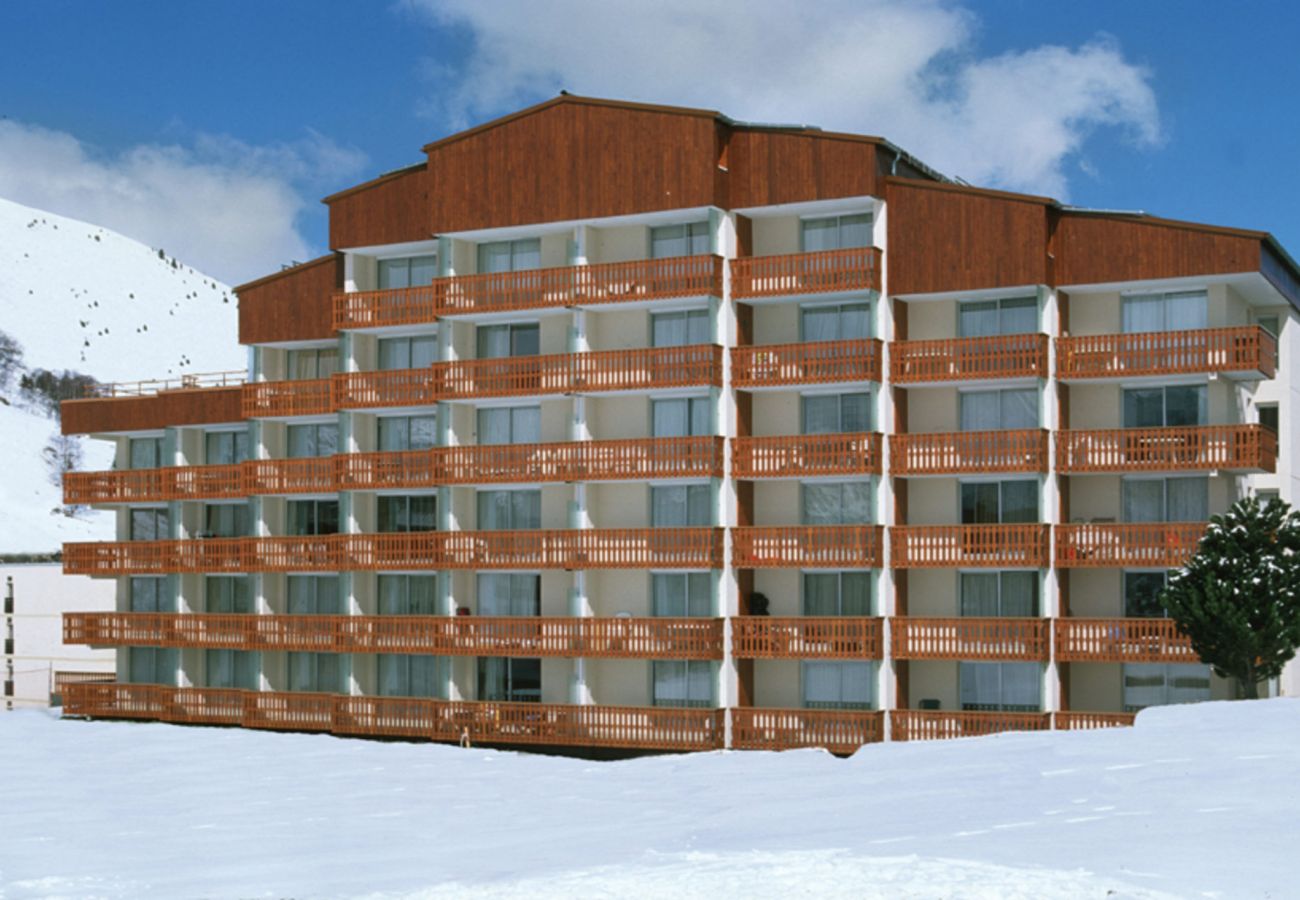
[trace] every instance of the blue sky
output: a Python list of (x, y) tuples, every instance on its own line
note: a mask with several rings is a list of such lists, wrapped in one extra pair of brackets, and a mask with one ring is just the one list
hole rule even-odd
[(226, 281), (239, 281), (324, 251), (326, 222), (320, 196), (420, 158), (422, 143), (569, 88), (576, 93), (708, 106), (745, 119), (795, 121), (886, 135), (941, 168), (976, 184), (1047, 193), (1081, 205), (1144, 210), (1172, 217), (1269, 230), (1299, 256), (1300, 68), (1293, 55), (1300, 14), (1290, 3), (1020, 2), (961, 3), (938, 0), (826, 0), (801, 11), (784, 2), (722, 0), (701, 11), (697, 2), (661, 0), (651, 12), (632, 4), (463, 0), (380, 2), (301, 0), (145, 3), (12, 0), (0, 6), (0, 30), (7, 44), (0, 65), (0, 196), (98, 222), (174, 252)]

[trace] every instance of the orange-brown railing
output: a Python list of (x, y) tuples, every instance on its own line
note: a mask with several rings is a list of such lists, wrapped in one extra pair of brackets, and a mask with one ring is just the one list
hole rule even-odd
[(736, 300), (844, 291), (879, 291), (881, 286), (881, 250), (871, 247), (861, 247), (780, 255), (738, 258), (731, 261), (731, 293)]
[(344, 454), (333, 457), (338, 490), (370, 490), (386, 488), (415, 488), (434, 487), (445, 483), (444, 456), (440, 447), (435, 449)]
[(193, 499), (231, 499), (248, 495), (244, 468), (239, 465), (200, 466), (90, 472), (68, 472), (63, 476), (64, 502), (71, 505), (166, 501)]
[(997, 567), (1044, 568), (1049, 565), (1049, 526), (1045, 524), (988, 524), (984, 525), (934, 525), (896, 526), (890, 528), (891, 565), (896, 568), (958, 567)]
[(157, 379), (129, 382), (91, 383), (83, 386), (82, 396), (88, 398), (103, 398), (149, 396), (171, 391), (221, 387), (232, 387), (244, 384), (247, 374), (244, 369), (210, 373), (186, 373), (170, 379)]
[(889, 349), (891, 382), (902, 384), (1012, 378), (1047, 378), (1048, 337), (1044, 334), (1026, 333), (980, 337), (891, 342)]
[(721, 346), (709, 344), (672, 347), (642, 348), (492, 359), (474, 359), (435, 364), (432, 368), (439, 381), (438, 396), (450, 399), (598, 392), (710, 385), (721, 387)]
[(872, 617), (792, 617), (742, 616), (732, 618), (732, 655), (738, 658), (783, 659), (841, 659), (845, 660), (880, 659), (883, 654), (881, 618)]
[(1057, 471), (1070, 473), (1200, 470), (1258, 470), (1272, 472), (1276, 469), (1277, 439), (1273, 432), (1259, 424), (1061, 431), (1056, 434)]
[(737, 568), (812, 567), (878, 568), (882, 563), (883, 527), (878, 525), (825, 525), (821, 526), (778, 526), (740, 527), (732, 529), (732, 566)]
[(335, 469), (337, 457), (323, 457), (252, 460), (243, 463), (246, 494), (328, 493), (338, 491)]
[(845, 382), (881, 381), (881, 342), (877, 339), (861, 339), (769, 345), (751, 345), (732, 348), (732, 385), (738, 388), (750, 388)]
[(883, 712), (871, 710), (782, 709), (742, 707), (730, 709), (733, 748), (749, 750), (783, 750), (807, 747), (821, 747), (838, 754), (851, 754), (864, 744), (877, 742), (883, 739)]
[(116, 674), (112, 671), (101, 672), (83, 671), (64, 671), (54, 671), (52, 679), (52, 693), (62, 695), (67, 686), (73, 684), (104, 684), (116, 682)]
[(1048, 431), (1040, 429), (1018, 430), (901, 434), (890, 435), (890, 469), (893, 476), (912, 476), (945, 474), (1036, 473), (1046, 472), (1048, 467)]
[(1054, 728), (1061, 730), (1091, 730), (1101, 728), (1133, 726), (1136, 714), (1119, 712), (1059, 711), (1053, 714)]
[(1057, 376), (1063, 379), (1109, 378), (1144, 375), (1162, 375), (1222, 372), (1258, 373), (1267, 378), (1274, 378), (1276, 367), (1276, 339), (1260, 326), (1241, 326), (1198, 330), (1070, 336), (1057, 339)]
[(340, 409), (403, 406), (426, 406), (436, 404), (439, 398), (439, 381), (437, 369), (431, 367), (424, 368), (337, 373), (333, 376), (334, 404)]
[(1009, 731), (1036, 731), (1049, 729), (1051, 714), (1034, 712), (949, 711), (910, 710), (890, 711), (891, 739), (901, 741), (930, 740), (980, 736)]
[(1115, 619), (1063, 618), (1055, 621), (1055, 652), (1057, 660), (1064, 662), (1123, 662), (1198, 663), (1201, 659), (1192, 648), (1190, 640), (1179, 632), (1173, 620), (1164, 618), (1121, 618)]
[(1173, 522), (1167, 523), (1114, 524), (1108, 523), (1055, 525), (1055, 563), (1058, 567), (1091, 568), (1133, 567), (1178, 568), (1194, 553), (1206, 528), (1206, 522)]
[(624, 618), (252, 615), (77, 612), (63, 614), (63, 643), (102, 646), (153, 646), (219, 649), (480, 656), (648, 658), (709, 660), (722, 658), (722, 619), (710, 618)]
[(1047, 661), (1049, 653), (1049, 620), (1036, 618), (998, 618), (990, 617), (928, 618), (903, 616), (890, 618), (891, 654), (896, 659), (942, 660)]
[(334, 293), (332, 299), (332, 323), (335, 330), (432, 323), (437, 320), (439, 294), (431, 283), (407, 287), (365, 291)]
[(242, 413), (245, 418), (306, 416), (328, 414), (334, 411), (330, 378), (317, 379), (256, 382), (244, 385), (241, 399)]
[(64, 715), (155, 720), (184, 723), (221, 724), (280, 730), (320, 731), (352, 736), (403, 737), (452, 742), (467, 738), (474, 743), (616, 747), (662, 750), (709, 750), (721, 748), (724, 740), (723, 710), (692, 708), (581, 706), (532, 703), (450, 701), (399, 697), (366, 697), (311, 693), (281, 693), (117, 683), (68, 685), (64, 700)]
[(856, 433), (732, 438), (732, 469), (735, 478), (769, 478), (880, 474), (882, 470), (881, 453), (881, 434), (864, 432)]

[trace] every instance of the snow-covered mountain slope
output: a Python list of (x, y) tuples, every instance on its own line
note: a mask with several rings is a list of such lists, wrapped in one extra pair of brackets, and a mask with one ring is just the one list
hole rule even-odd
[[(21, 344), (26, 369), (75, 370), (103, 382), (175, 377), (181, 373), (232, 370), (246, 367), (246, 354), (237, 342), (237, 305), (230, 288), (152, 248), (106, 229), (0, 199), (0, 330)], [(77, 521), (51, 512), (61, 506), (61, 491), (49, 482), (42, 452), (59, 423), (24, 406), (13, 384), (0, 405), (0, 553), (54, 552), (64, 540), (112, 539), (112, 516), (98, 512)], [(105, 469), (111, 462), (106, 445), (86, 439), (84, 469)]]

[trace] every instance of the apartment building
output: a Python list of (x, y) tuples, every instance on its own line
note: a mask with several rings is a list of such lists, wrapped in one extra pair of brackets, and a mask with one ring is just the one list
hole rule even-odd
[(1209, 517), (1250, 491), (1294, 500), (1295, 347), (1300, 270), (1269, 234), (1064, 206), (1050, 199), (954, 185), (882, 138), (737, 122), (715, 112), (564, 96), (425, 146), (424, 161), (329, 197), (331, 253), (238, 288), (248, 371), (147, 389), (121, 384), (63, 407), (63, 429), (117, 442), (116, 469), (68, 477), (68, 501), (117, 509), (119, 541), (65, 546), (65, 571), (116, 580), (117, 612), (67, 615), (65, 641), (119, 648), (117, 682), (70, 687), (67, 714), (548, 747), (687, 750), (821, 746), (846, 753), (867, 742), (1126, 724), (1144, 706), (1230, 696), (1154, 602), (1166, 572), (1192, 553)]

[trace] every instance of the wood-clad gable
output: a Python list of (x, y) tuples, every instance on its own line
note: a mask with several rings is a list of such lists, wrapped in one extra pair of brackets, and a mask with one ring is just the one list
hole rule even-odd
[(330, 338), (334, 336), (332, 317), (332, 293), (342, 288), (342, 255), (330, 254), (236, 288), (239, 301), (239, 341), (243, 344), (269, 343)]
[(431, 235), (427, 164), (423, 162), (328, 197), (324, 201), (329, 207), (329, 237), (331, 249), (373, 246), (427, 240)]
[(1056, 238), (1057, 255), (1056, 282), (1063, 285), (1094, 284), (1260, 271), (1262, 233), (1238, 231), (1143, 217), (1072, 212), (1067, 210), (1062, 212)]
[(856, 196), (875, 196), (877, 191), (877, 145), (873, 140), (812, 132), (746, 128), (742, 126), (732, 129), (729, 152), (729, 206), (735, 209)]

